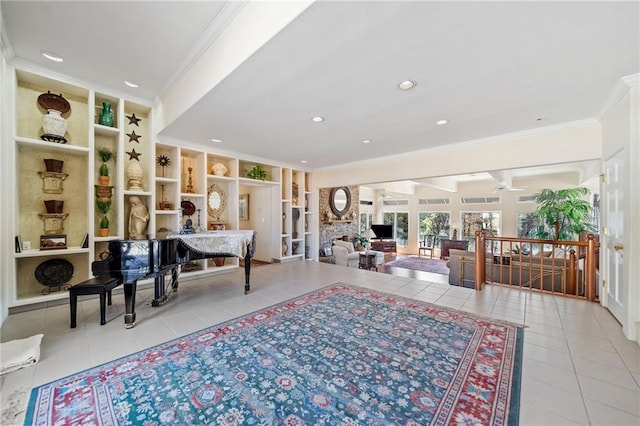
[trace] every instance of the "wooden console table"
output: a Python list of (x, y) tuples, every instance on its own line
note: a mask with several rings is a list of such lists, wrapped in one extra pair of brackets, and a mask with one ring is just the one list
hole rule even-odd
[(396, 241), (394, 240), (372, 240), (371, 243), (371, 249), (376, 251), (389, 252), (396, 252)]

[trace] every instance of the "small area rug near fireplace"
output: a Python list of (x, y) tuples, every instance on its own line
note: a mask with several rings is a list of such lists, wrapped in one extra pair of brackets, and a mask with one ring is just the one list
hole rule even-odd
[(449, 269), (446, 265), (446, 261), (438, 259), (432, 259), (428, 258), (411, 256), (411, 257), (402, 258), (385, 264), (385, 267), (398, 267), (402, 268), (448, 275), (449, 273)]
[(47, 384), (32, 390), (25, 424), (47, 425), (58, 424), (143, 424), (296, 425), (361, 425), (493, 424), (514, 425), (518, 424), (523, 328), (510, 324), (476, 317), (466, 313), (392, 295), (343, 284), (336, 284), (319, 290)]

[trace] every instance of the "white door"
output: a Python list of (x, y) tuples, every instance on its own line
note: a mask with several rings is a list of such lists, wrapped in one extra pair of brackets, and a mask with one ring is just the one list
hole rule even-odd
[(623, 238), (624, 234), (623, 199), (624, 195), (623, 188), (624, 174), (623, 159), (623, 150), (605, 162), (605, 181), (603, 186), (605, 197), (605, 210), (606, 244), (604, 258), (606, 265), (606, 298), (604, 304), (619, 321), (624, 325), (627, 299), (626, 288), (623, 284)]

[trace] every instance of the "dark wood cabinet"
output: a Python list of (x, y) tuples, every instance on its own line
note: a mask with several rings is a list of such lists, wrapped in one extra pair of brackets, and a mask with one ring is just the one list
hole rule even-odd
[(469, 241), (465, 240), (456, 240), (444, 239), (440, 241), (440, 247), (441, 251), (440, 258), (445, 259), (449, 257), (449, 250), (454, 249), (467, 250)]
[(376, 251), (389, 252), (396, 252), (396, 241), (394, 240), (373, 240), (375, 241), (371, 241), (371, 249)]

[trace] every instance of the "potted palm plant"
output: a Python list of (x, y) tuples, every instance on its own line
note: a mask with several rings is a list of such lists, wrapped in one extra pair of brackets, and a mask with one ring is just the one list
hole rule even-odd
[(590, 189), (583, 187), (556, 190), (544, 189), (536, 194), (536, 200), (538, 206), (535, 212), (543, 221), (544, 225), (538, 226), (535, 231), (535, 237), (542, 239), (569, 240), (575, 238), (581, 233), (585, 231), (595, 231), (591, 222), (593, 209), (592, 205), (582, 197), (586, 195), (590, 194)]
[(96, 206), (98, 210), (103, 216), (99, 224), (99, 236), (104, 237), (109, 236), (109, 221), (107, 215), (110, 209), (111, 201), (96, 200)]
[(101, 159), (102, 163), (99, 170), (100, 175), (99, 180), (100, 185), (108, 185), (110, 180), (109, 175), (109, 169), (107, 164), (111, 159), (115, 159), (116, 153), (105, 147), (98, 147), (97, 150), (97, 156)]
[(366, 236), (359, 234), (355, 234), (353, 238), (353, 240), (355, 247), (358, 251), (366, 250), (368, 248), (369, 244), (369, 240)]

